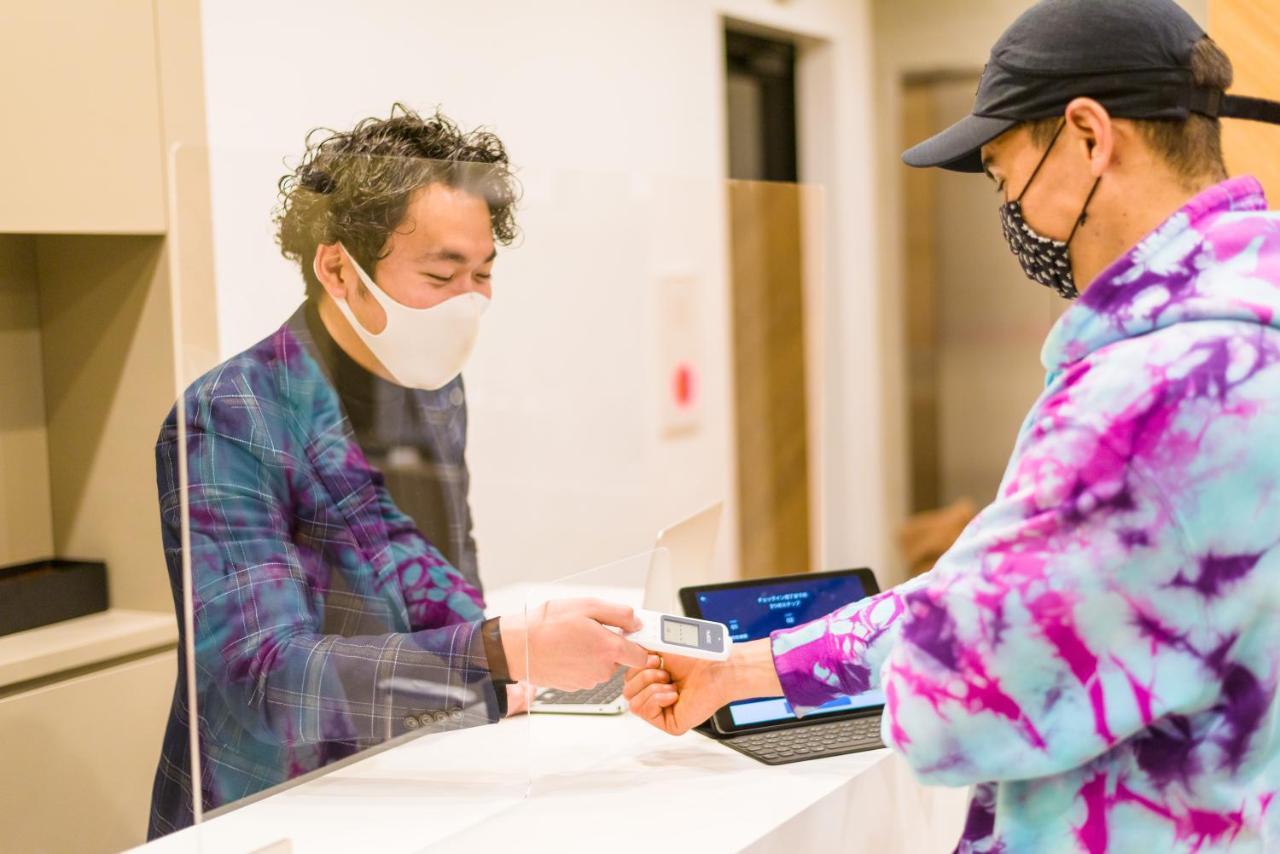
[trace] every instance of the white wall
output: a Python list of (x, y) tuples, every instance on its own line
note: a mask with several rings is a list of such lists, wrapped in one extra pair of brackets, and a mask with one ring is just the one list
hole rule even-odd
[[(273, 246), (268, 219), (282, 155), (297, 155), (305, 132), (318, 124), (341, 128), (366, 115), (384, 114), (394, 99), (428, 111), (437, 104), (465, 126), (485, 123), (500, 134), (523, 171), (528, 192), (523, 245), (503, 255), (496, 270), (496, 297), (467, 377), (472, 401), (471, 467), (482, 571), (489, 584), (559, 575), (649, 547), (654, 530), (711, 499), (733, 496), (733, 440), (723, 179), (725, 167), (722, 31), (724, 15), (803, 37), (801, 122), (805, 177), (826, 184), (830, 240), (824, 365), (825, 397), (822, 564), (879, 566), (886, 552), (880, 497), (879, 382), (868, 13), (867, 0), (669, 0), (583, 4), (564, 1), (466, 3), (208, 0), (203, 6), (205, 71), (222, 356), (229, 355), (272, 331), (301, 298), (301, 280)], [(695, 276), (702, 313), (705, 399), (700, 433), (681, 439), (661, 438), (655, 401), (656, 285), (663, 276)], [(733, 507), (718, 555), (722, 573), (734, 563)]]

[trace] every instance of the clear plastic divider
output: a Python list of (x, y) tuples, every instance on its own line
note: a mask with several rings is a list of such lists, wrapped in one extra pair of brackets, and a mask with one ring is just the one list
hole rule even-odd
[[(467, 845), (533, 797), (633, 783), (667, 742), (601, 686), (637, 654), (612, 628), (637, 607), (677, 612), (680, 585), (737, 577), (748, 542), (754, 574), (814, 569), (824, 553), (820, 477), (835, 417), (821, 404), (826, 364), (824, 205), (820, 189), (668, 176), (507, 168), (506, 164), (355, 154), (314, 140), (307, 153), (266, 149), (179, 150), (174, 159), (175, 188), (207, 174), (220, 199), (204, 237), (176, 230), (172, 327), (183, 339), (177, 399), (156, 451), (162, 534), (184, 647), (152, 805), (153, 830), (162, 836), (204, 820), (207, 840), (225, 840), (243, 806), (281, 838), (370, 849), (407, 837), (435, 846)], [(722, 501), (719, 536), (676, 571), (666, 548), (649, 549), (655, 533)], [(623, 554), (632, 556), (562, 578), (563, 570)], [(578, 703), (552, 702), (573, 691), (593, 694)]]
[[(493, 250), (515, 236), (509, 217), (520, 186), (505, 164), (364, 155), (314, 145), (301, 160), (267, 150), (176, 150), (169, 165), (175, 189), (191, 185), (193, 175), (212, 172), (224, 193), (217, 272), (183, 245), (210, 247), (176, 229), (170, 261), (173, 328), (183, 339), (177, 400), (163, 427), (156, 453), (161, 525), (184, 649), (150, 811), (154, 836), (200, 824), (194, 837), (216, 845), (250, 825), (264, 846), (277, 838), (361, 850), (461, 832), (527, 796), (528, 721), (509, 720), (499, 613), (487, 618), (470, 508), (465, 387), (460, 376), (488, 301)], [(235, 814), (249, 806), (275, 820), (247, 825)], [(311, 808), (311, 821), (284, 820), (298, 807)], [(211, 312), (216, 301), (221, 330), (213, 330)], [(505, 619), (519, 619), (524, 601)]]
[(656, 732), (629, 713), (623, 682), (629, 670), (646, 667), (649, 650), (644, 639), (628, 629), (642, 625), (654, 630), (656, 615), (670, 611), (666, 604), (676, 598), (677, 591), (664, 589), (670, 582), (668, 549), (658, 548), (553, 581), (531, 585), (526, 603), (526, 618), (530, 627), (540, 627), (540, 640), (528, 644), (530, 682), (536, 686), (531, 712), (529, 767), (532, 797), (562, 797), (580, 791), (625, 787), (645, 766), (640, 760)]

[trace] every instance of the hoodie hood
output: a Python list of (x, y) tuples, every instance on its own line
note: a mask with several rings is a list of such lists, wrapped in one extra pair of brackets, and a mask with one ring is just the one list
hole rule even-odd
[(1246, 176), (1225, 181), (1201, 192), (1097, 277), (1080, 298), (1055, 324), (1043, 346), (1042, 362), (1051, 375), (1107, 345), (1179, 323), (1210, 320), (1231, 320), (1280, 327), (1280, 214), (1269, 213), (1263, 189), (1256, 179)]

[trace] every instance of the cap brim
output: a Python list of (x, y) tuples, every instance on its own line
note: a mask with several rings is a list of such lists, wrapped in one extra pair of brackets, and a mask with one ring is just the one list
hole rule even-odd
[(918, 168), (935, 167), (961, 172), (978, 173), (983, 171), (980, 152), (981, 147), (1018, 124), (1018, 120), (969, 115), (950, 127), (904, 152), (902, 158), (907, 165)]

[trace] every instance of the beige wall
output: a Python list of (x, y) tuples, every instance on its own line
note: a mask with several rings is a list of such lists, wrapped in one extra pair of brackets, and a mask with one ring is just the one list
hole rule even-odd
[(160, 541), (154, 473), (154, 440), (173, 399), (174, 357), (167, 270), (162, 237), (0, 235), (0, 566), (55, 556), (107, 560), (110, 603), (116, 607), (166, 611), (172, 608)]
[(153, 444), (173, 399), (174, 356), (167, 271), (161, 237), (67, 236), (38, 237), (37, 251), (46, 411), (51, 454), (49, 460), (55, 552), (61, 556), (106, 559), (107, 565), (111, 606), (164, 612), (172, 608), (160, 538)]
[[(1067, 304), (1055, 294), (1023, 277), (998, 228), (997, 198), (984, 178), (933, 169), (931, 179), (937, 183), (934, 208), (938, 324), (940, 497), (942, 505), (966, 496), (982, 507), (993, 499), (1024, 416), (1043, 387), (1044, 374), (1038, 353), (1057, 312)], [(938, 131), (970, 112), (975, 78), (940, 83), (933, 87)]]
[[(992, 500), (1018, 429), (1044, 382), (1038, 355), (1054, 316), (1066, 304), (1048, 291), (1026, 280), (994, 224), (997, 202), (986, 182), (943, 170), (902, 170), (909, 253), (904, 262), (903, 303), (907, 352), (903, 391), (909, 398), (911, 506), (916, 512), (934, 509), (965, 497), (980, 505)], [(904, 91), (911, 114), (903, 132), (910, 138), (923, 138), (945, 128), (969, 112), (977, 79), (976, 74), (914, 80)]]
[[(1280, 41), (1280, 5), (1256, 0), (1210, 0), (1210, 23), (1214, 36), (1233, 61), (1235, 81), (1232, 91), (1240, 94), (1280, 100), (1280, 64), (1277, 60), (1277, 45)], [(1228, 120), (1223, 123), (1224, 151), (1228, 168), (1233, 174), (1250, 173), (1259, 178), (1267, 192), (1273, 208), (1280, 199), (1280, 159), (1276, 155), (1280, 142), (1280, 127), (1262, 123)]]
[(0, 566), (48, 557), (53, 551), (48, 462), (48, 432), (46, 427), (43, 373), (41, 361), (40, 326), (34, 238), (0, 234)]

